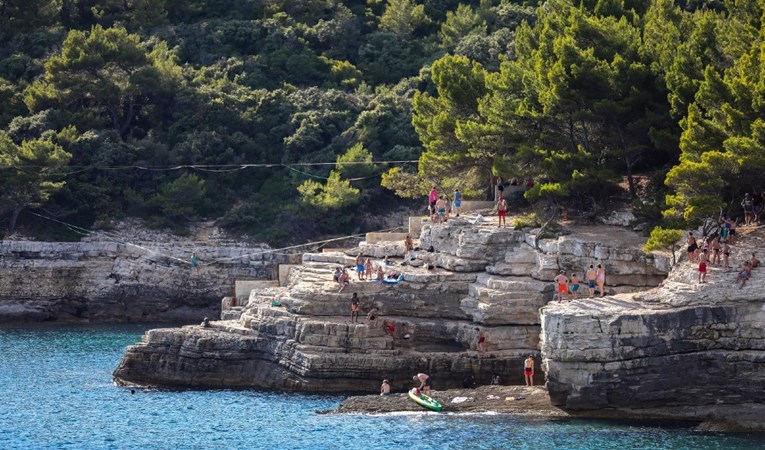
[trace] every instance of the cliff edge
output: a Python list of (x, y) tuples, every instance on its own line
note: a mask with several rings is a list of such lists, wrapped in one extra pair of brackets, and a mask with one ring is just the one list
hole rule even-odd
[[(765, 273), (762, 268), (756, 268), (743, 290), (734, 284), (738, 271), (710, 265), (706, 284), (698, 284), (698, 263), (691, 264), (685, 254), (661, 287), (640, 293), (614, 295), (605, 298), (567, 304), (551, 304), (542, 309), (541, 345), (547, 377), (547, 385), (553, 404), (571, 411), (609, 411), (618, 416), (663, 417), (708, 421), (713, 429), (765, 430), (765, 327)], [(761, 230), (740, 230), (740, 238), (730, 254), (731, 265), (737, 267), (755, 251), (763, 248), (765, 233)]]

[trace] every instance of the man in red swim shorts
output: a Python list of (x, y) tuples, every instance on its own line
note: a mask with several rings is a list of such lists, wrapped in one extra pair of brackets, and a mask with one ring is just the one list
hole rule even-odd
[(534, 386), (533, 380), (534, 372), (534, 360), (532, 355), (529, 355), (527, 359), (524, 362), (524, 371), (525, 381), (527, 386)]

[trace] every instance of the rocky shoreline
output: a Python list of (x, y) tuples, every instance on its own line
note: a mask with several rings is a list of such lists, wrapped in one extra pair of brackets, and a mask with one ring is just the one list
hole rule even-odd
[[(174, 322), (197, 323), (205, 317), (217, 317), (220, 313), (220, 298), (231, 294), (235, 279), (276, 279), (278, 263), (292, 262), (288, 257), (272, 255), (265, 246), (234, 241), (210, 225), (196, 227), (192, 236), (181, 238), (166, 232), (151, 231), (133, 221), (120, 224), (112, 232), (95, 232), (78, 242), (44, 242), (22, 239), (0, 241), (0, 322), (40, 322), (47, 321), (70, 322)], [(193, 251), (197, 254), (200, 266), (192, 271), (190, 260)]]
[[(440, 402), (443, 407), (442, 412), (473, 413), (484, 412), (518, 414), (552, 417), (569, 417), (568, 413), (561, 409), (553, 406), (545, 389), (541, 386), (532, 387), (517, 386), (487, 385), (469, 389), (432, 390), (432, 397)], [(400, 412), (428, 412), (423, 407), (413, 402), (405, 393), (394, 393), (388, 396), (370, 395), (349, 397), (342, 401), (339, 407), (332, 413), (382, 414)]]
[[(520, 231), (488, 224), (474, 225), (465, 220), (453, 220), (447, 225), (424, 225), (418, 240), (420, 250), (405, 262), (402, 240), (367, 242), (352, 250), (304, 254), (302, 264), (292, 267), (283, 286), (254, 288), (246, 302), (230, 308), (224, 301), (223, 320), (212, 322), (209, 328), (162, 329), (149, 331), (139, 344), (129, 347), (114, 375), (116, 382), (195, 387), (254, 387), (312, 392), (376, 392), (382, 379), (394, 379), (393, 389), (405, 389), (394, 380), (407, 380), (412, 373), (425, 372), (434, 376), (442, 389), (460, 387), (465, 375), (488, 381), (495, 373), (508, 384), (523, 384), (522, 363), (532, 353), (539, 364), (540, 309), (552, 298), (552, 280), (561, 269), (579, 271), (596, 260), (607, 262), (610, 272), (609, 293), (629, 292), (657, 285), (666, 273), (666, 259), (647, 256), (639, 249), (645, 238), (618, 227), (576, 227), (555, 238), (537, 240), (533, 230)], [(353, 273), (351, 284), (340, 292), (331, 275), (337, 266), (353, 266), (356, 254), (373, 255), (377, 264), (386, 255), (398, 262), (386, 268), (403, 274), (403, 282), (391, 284), (358, 280)], [(351, 323), (349, 315), (351, 293), (359, 296), (362, 316), (374, 307), (382, 314), (375, 323)], [(479, 331), (485, 335), (486, 354), (479, 354), (477, 346)], [(537, 370), (535, 384), (543, 384), (544, 372)], [(393, 324), (395, 331), (387, 334), (383, 323)], [(413, 337), (403, 341), (405, 333)]]

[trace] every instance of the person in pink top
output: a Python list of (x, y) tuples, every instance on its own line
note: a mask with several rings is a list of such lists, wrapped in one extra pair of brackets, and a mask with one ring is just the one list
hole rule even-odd
[(430, 214), (433, 215), (435, 212), (435, 206), (439, 196), (438, 193), (437, 188), (434, 186), (431, 191), (429, 195)]

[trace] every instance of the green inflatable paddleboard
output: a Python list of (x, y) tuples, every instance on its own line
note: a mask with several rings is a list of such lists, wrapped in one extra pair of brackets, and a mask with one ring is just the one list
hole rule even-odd
[(442, 406), (439, 402), (432, 398), (424, 394), (417, 394), (417, 389), (413, 388), (408, 394), (411, 399), (422, 406), (428, 409), (435, 411), (442, 411)]

